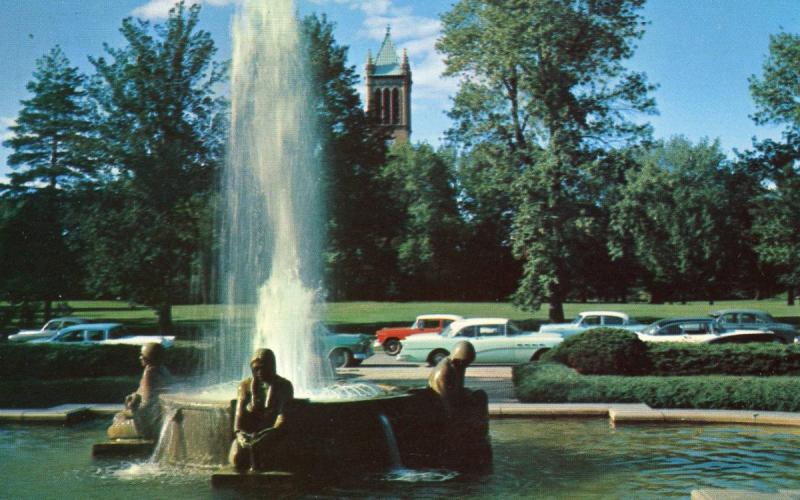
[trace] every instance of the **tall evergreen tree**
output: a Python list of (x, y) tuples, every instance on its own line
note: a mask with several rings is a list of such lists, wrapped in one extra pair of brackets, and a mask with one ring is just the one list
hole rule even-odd
[(468, 150), (489, 142), (501, 151), (496, 161), (509, 164), (513, 172), (512, 245), (515, 256), (523, 261), (523, 274), (514, 297), (517, 305), (536, 310), (544, 300), (549, 302), (551, 320), (563, 320), (563, 302), (573, 286), (572, 264), (583, 257), (578, 244), (591, 224), (593, 207), (587, 165), (598, 158), (609, 143), (634, 141), (647, 132), (649, 127), (628, 122), (624, 110), (646, 112), (655, 106), (647, 96), (649, 88), (643, 75), (627, 71), (621, 63), (632, 55), (635, 41), (642, 36), (642, 20), (638, 13), (644, 0), (502, 0), (459, 0), (443, 18), (443, 35), (437, 46), (446, 56), (447, 74), (462, 76), (462, 82), (450, 114), (456, 123), (449, 136)]
[(179, 2), (171, 11), (165, 24), (153, 26), (148, 22), (126, 18), (120, 31), (128, 44), (122, 48), (105, 47), (107, 57), (90, 58), (97, 71), (92, 92), (100, 105), (101, 131), (107, 177), (85, 196), (93, 202), (79, 230), (86, 249), (89, 284), (95, 293), (117, 295), (156, 308), (161, 330), (171, 328), (171, 305), (187, 297), (193, 270), (201, 252), (208, 252), (207, 227), (208, 206), (216, 170), (225, 142), (224, 102), (215, 95), (215, 86), (224, 79), (225, 65), (214, 62), (215, 46), (208, 32), (197, 29), (200, 7)]
[(37, 60), (33, 80), (26, 85), (27, 90), (32, 94), (31, 98), (22, 101), (22, 107), (15, 124), (9, 127), (13, 135), (2, 144), (13, 150), (7, 161), (8, 165), (17, 171), (8, 174), (13, 186), (30, 188), (38, 184), (45, 184), (54, 189), (71, 185), (87, 176), (94, 168), (93, 147), (94, 127), (90, 102), (87, 97), (86, 78), (77, 68), (72, 66), (60, 47), (56, 46), (48, 54)]
[(59, 46), (37, 60), (32, 80), (25, 86), (32, 96), (21, 102), (22, 108), (11, 130), (13, 136), (2, 144), (13, 150), (7, 161), (14, 171), (9, 174), (10, 184), (7, 188), (7, 217), (0, 231), (0, 254), (5, 269), (0, 278), (0, 291), (8, 300), (25, 303), (44, 300), (43, 315), (50, 319), (53, 301), (80, 290), (76, 287), (78, 272), (74, 253), (69, 250), (65, 236), (72, 188), (91, 177), (95, 167), (94, 148), (96, 144), (91, 103), (87, 95), (87, 79), (69, 61)]

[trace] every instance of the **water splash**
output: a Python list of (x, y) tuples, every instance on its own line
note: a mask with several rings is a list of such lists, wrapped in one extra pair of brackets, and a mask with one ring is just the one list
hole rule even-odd
[(208, 382), (221, 382), (249, 375), (248, 362), (255, 348), (268, 347), (276, 352), (278, 373), (292, 381), (298, 396), (306, 396), (324, 385), (333, 376), (330, 366), (321, 360), (319, 346), (314, 337), (314, 326), (320, 315), (321, 261), (323, 234), (321, 179), (321, 144), (317, 128), (315, 100), (306, 58), (308, 52), (302, 39), (292, 0), (246, 0), (233, 24), (232, 103), (230, 142), (223, 181), (223, 207), (220, 270), (221, 295), (226, 305), (219, 346), (220, 360)]

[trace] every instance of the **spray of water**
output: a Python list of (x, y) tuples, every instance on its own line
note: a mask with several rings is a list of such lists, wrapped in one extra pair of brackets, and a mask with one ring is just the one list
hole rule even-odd
[(292, 0), (246, 0), (234, 22), (233, 37), (231, 136), (222, 189), (224, 208), (220, 268), (221, 294), (226, 305), (220, 341), (221, 359), (210, 382), (237, 379), (249, 373), (248, 361), (256, 348), (266, 347), (275, 350), (279, 373), (293, 382), (297, 396), (307, 395), (322, 387), (331, 375), (330, 365), (322, 360), (319, 343), (315, 338), (315, 324), (320, 313), (321, 253), (323, 239), (320, 142), (317, 128), (314, 94), (308, 71), (307, 55)]

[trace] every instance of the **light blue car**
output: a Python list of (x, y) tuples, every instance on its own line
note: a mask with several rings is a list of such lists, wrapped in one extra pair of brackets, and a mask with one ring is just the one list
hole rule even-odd
[(644, 329), (647, 325), (637, 322), (624, 313), (612, 311), (586, 311), (580, 313), (571, 323), (559, 323), (542, 325), (539, 330), (540, 333), (556, 333), (566, 337), (580, 333), (589, 329), (605, 327), (608, 328), (618, 328), (638, 332)]

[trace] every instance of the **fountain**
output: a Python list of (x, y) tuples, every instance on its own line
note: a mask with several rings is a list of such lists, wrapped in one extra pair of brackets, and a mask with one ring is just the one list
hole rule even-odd
[[(256, 348), (270, 348), (276, 353), (278, 373), (293, 382), (296, 399), (287, 413), (288, 445), (276, 451), (283, 471), (305, 476), (388, 469), (400, 462), (408, 467), (463, 466), (467, 461), (484, 465), (490, 461), (486, 404), (473, 409), (467, 418), (451, 417), (437, 395), (427, 389), (389, 394), (333, 384), (335, 372), (323, 357), (316, 334), (321, 308), (321, 260), (323, 236), (321, 173), (323, 147), (315, 117), (314, 94), (292, 0), (246, 1), (234, 23), (231, 136), (223, 184), (224, 209), (220, 271), (225, 314), (218, 340), (220, 355), (206, 379), (214, 388), (200, 393), (170, 394), (160, 396), (165, 419), (154, 459), (161, 464), (227, 465), (227, 451), (233, 439), (235, 380), (249, 375), (249, 359)], [(243, 474), (215, 474), (215, 481), (239, 480)], [(456, 439), (453, 428), (463, 433)]]

